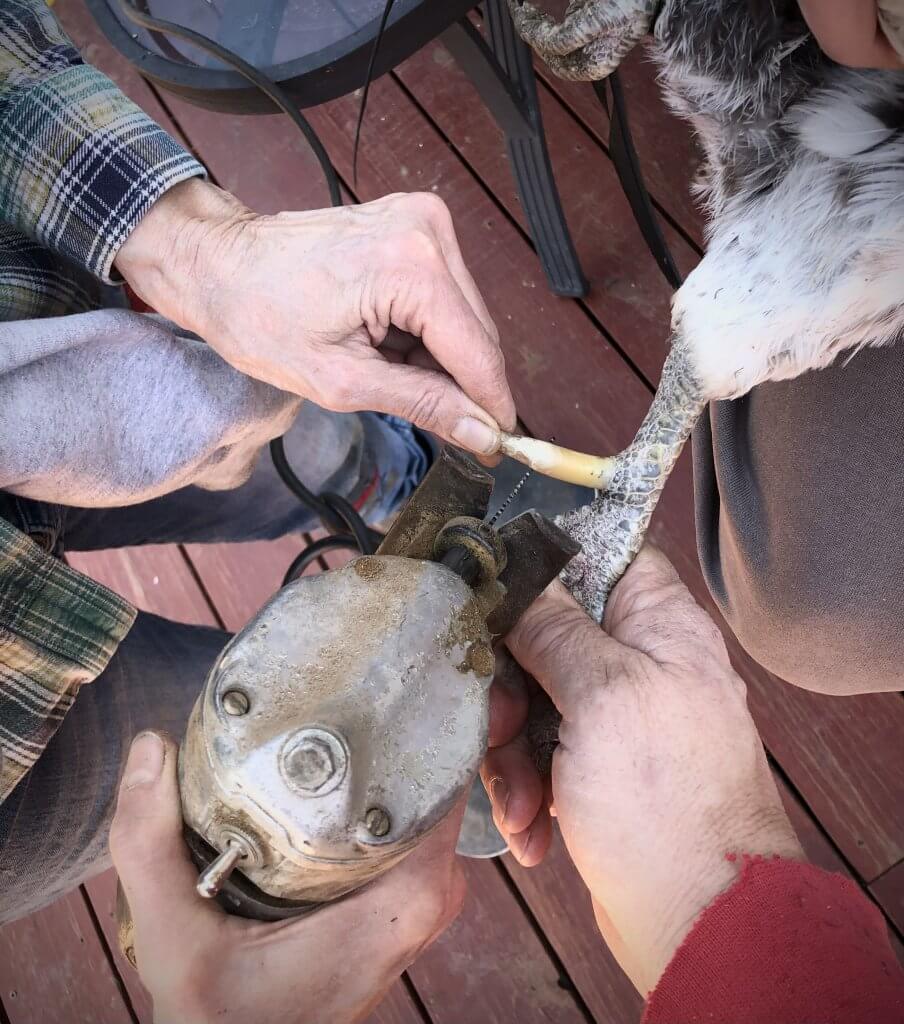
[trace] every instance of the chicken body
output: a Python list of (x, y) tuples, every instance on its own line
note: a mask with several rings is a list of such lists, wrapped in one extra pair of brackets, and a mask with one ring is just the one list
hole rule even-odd
[[(708, 212), (707, 253), (673, 298), (671, 348), (653, 404), (633, 443), (619, 457), (611, 485), (592, 504), (563, 517), (562, 523), (585, 549), (567, 570), (566, 581), (586, 609), (600, 620), (608, 594), (639, 549), (664, 483), (697, 418), (710, 401), (737, 398), (764, 381), (788, 379), (820, 368), (864, 346), (890, 344), (904, 336), (904, 72), (853, 71), (833, 63), (820, 52), (793, 2), (786, 0), (665, 0), (653, 24), (654, 48), (668, 102), (696, 131), (707, 160), (697, 189)], [(597, 0), (571, 3), (563, 26), (521, 12), (521, 32), (543, 57), (548, 52), (562, 68), (588, 70), (586, 33), (571, 31), (583, 50), (562, 54), (569, 17), (586, 26), (618, 0)], [(593, 52), (597, 69), (612, 70), (598, 42)]]

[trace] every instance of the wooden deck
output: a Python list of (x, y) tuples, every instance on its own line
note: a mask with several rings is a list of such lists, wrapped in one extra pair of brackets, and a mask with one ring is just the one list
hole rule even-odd
[[(501, 330), (510, 376), (522, 418), (533, 433), (588, 450), (612, 450), (629, 440), (649, 401), (664, 356), (669, 294), (631, 219), (606, 153), (606, 119), (589, 89), (544, 79), (541, 85), (544, 119), (565, 208), (592, 291), (584, 301), (559, 300), (549, 294), (530, 242), (498, 131), (468, 82), (440, 45), (433, 45), (373, 86), (354, 194), (362, 201), (400, 190), (432, 190), (444, 198), (453, 212), (464, 253)], [(629, 1024), (638, 1020), (641, 1001), (598, 939), (585, 891), (558, 842), (543, 867), (527, 872), (510, 859), (465, 863), (471, 894), (460, 918), (395, 987), (372, 1020), (381, 1024), (531, 1024), (535, 1022)], [(835, 700), (788, 687), (754, 664), (729, 640), (790, 812), (812, 860), (852, 875), (884, 910), (892, 926), (904, 930), (904, 705), (897, 693)], [(115, 880), (108, 872), (41, 913), (0, 930), (0, 1024), (123, 1024), (152, 1021), (149, 1000), (133, 972), (116, 951), (112, 915)], [(324, 206), (328, 200), (319, 170), (282, 117), (232, 117), (206, 112), (153, 90), (109, 49), (79, 0), (57, 0), (55, 9), (87, 59), (109, 73), (133, 99), (196, 152), (218, 182), (261, 211)], [(184, 621), (240, 627), (273, 591), (299, 543), (293, 538), (271, 544), (130, 550), (72, 557), (72, 561), (143, 608)], [(686, 130), (663, 109), (648, 65), (635, 53), (624, 74), (638, 151), (680, 265), (687, 271), (699, 257), (703, 228), (686, 189), (697, 159)], [(690, 465), (686, 457), (670, 482), (652, 533), (702, 601), (707, 599), (694, 548)], [(356, 100), (350, 97), (310, 111), (310, 118), (348, 184)]]

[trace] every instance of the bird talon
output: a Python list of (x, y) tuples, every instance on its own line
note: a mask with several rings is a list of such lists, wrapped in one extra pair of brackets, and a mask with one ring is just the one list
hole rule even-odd
[(615, 70), (629, 51), (651, 28), (656, 5), (655, 0), (571, 0), (561, 23), (532, 3), (507, 0), (514, 26), (520, 36), (548, 65), (558, 77), (574, 80), (594, 80), (605, 78)]

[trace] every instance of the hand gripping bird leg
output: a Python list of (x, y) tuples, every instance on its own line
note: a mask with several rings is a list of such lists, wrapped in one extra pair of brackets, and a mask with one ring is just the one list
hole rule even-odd
[[(567, 566), (561, 577), (576, 599), (597, 622), (602, 621), (609, 594), (640, 549), (665, 483), (708, 399), (692, 367), (685, 344), (679, 338), (674, 344), (664, 365), (660, 383), (649, 410), (631, 444), (616, 457), (595, 457), (524, 438), (504, 438), (502, 450), (541, 471), (559, 478), (599, 488), (591, 503), (557, 518), (557, 524), (583, 547), (581, 551)], [(548, 772), (558, 737), (559, 716), (550, 701), (546, 707), (532, 705), (529, 734), (538, 768)]]

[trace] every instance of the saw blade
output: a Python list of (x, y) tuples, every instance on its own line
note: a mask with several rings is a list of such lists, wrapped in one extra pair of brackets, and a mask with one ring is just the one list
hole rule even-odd
[(530, 468), (523, 475), (509, 494), (493, 515), (489, 521), (489, 526), (494, 526), (499, 518), (517, 495), (533, 472)]

